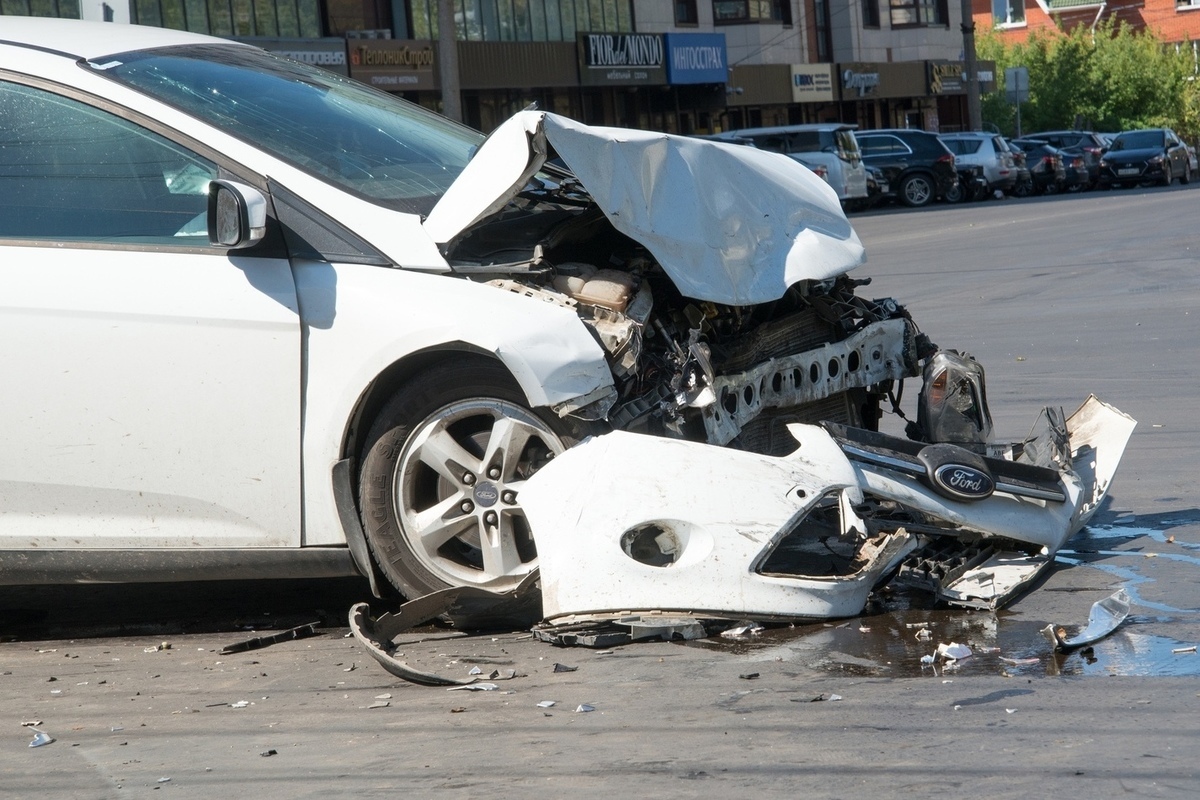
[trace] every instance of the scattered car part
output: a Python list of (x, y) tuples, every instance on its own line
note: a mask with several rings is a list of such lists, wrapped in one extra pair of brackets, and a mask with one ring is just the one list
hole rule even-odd
[(382, 614), (377, 618), (371, 617), (368, 603), (358, 603), (350, 608), (349, 623), (352, 634), (387, 672), (410, 682), (431, 686), (468, 685), (486, 677), (490, 680), (514, 678), (517, 674), (511, 670), (461, 679), (442, 676), (416, 668), (395, 657), (396, 650), (395, 637), (414, 627), (439, 617), (446, 617), (457, 622), (462, 627), (528, 627), (540, 617), (537, 587), (538, 575), (536, 571), (528, 575), (513, 591), (500, 593), (474, 587), (451, 587), (405, 603), (395, 612)]
[(1094, 643), (1113, 633), (1128, 616), (1130, 608), (1130, 598), (1125, 589), (1121, 589), (1113, 594), (1094, 603), (1091, 609), (1086, 627), (1074, 636), (1068, 636), (1065, 627), (1049, 624), (1041, 631), (1054, 646), (1055, 652), (1069, 652)]
[(619, 432), (593, 438), (559, 456), (530, 480), (523, 491), (524, 506), (539, 534), (544, 612), (550, 625), (568, 625), (647, 612), (685, 614), (703, 619), (819, 619), (858, 615), (872, 589), (884, 581), (912, 554), (909, 570), (943, 598), (959, 604), (998, 608), (1045, 567), (1057, 549), (1087, 521), (1103, 499), (1135, 422), (1092, 396), (1065, 422), (1058, 413), (1043, 412), (1042, 425), (1026, 442), (987, 448), (989, 456), (944, 443), (931, 445), (837, 425), (787, 427), (798, 445), (789, 456), (775, 457)]
[(282, 642), (311, 637), (318, 634), (317, 627), (319, 623), (313, 622), (274, 634), (262, 636), (225, 646), (220, 652), (223, 655), (258, 649)]
[[(544, 642), (561, 646), (581, 646), (593, 648), (607, 648), (639, 641), (671, 641), (701, 639), (707, 636), (707, 631), (698, 619), (648, 615), (629, 615), (606, 621), (586, 621), (575, 624), (554, 625), (540, 624), (532, 629), (534, 636)], [(560, 670), (556, 663), (554, 672), (571, 671), (577, 668)]]

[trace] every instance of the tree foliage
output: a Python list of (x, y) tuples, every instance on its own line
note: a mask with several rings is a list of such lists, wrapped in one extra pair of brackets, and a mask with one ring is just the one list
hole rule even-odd
[(978, 57), (996, 61), (998, 91), (982, 98), (983, 119), (1011, 135), (1016, 131), (1016, 108), (1005, 99), (1004, 69), (1020, 65), (1029, 71), (1029, 100), (1020, 104), (1021, 128), (1025, 131), (1071, 128), (1116, 131), (1148, 127), (1171, 127), (1188, 139), (1200, 138), (1200, 93), (1189, 41), (1180, 46), (1165, 43), (1151, 31), (1138, 31), (1126, 25), (1107, 22), (1092, 30), (1083, 24), (1070, 31), (1034, 30), (1024, 42), (1007, 43), (992, 30), (981, 33), (978, 44)]

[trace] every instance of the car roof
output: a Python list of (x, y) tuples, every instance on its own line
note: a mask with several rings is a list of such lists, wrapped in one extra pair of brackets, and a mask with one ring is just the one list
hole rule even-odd
[(732, 135), (742, 136), (814, 131), (854, 131), (858, 128), (857, 124), (833, 122), (829, 123), (816, 123), (735, 129), (727, 132)]
[(903, 134), (910, 135), (937, 136), (937, 134), (919, 129), (905, 128), (889, 128), (885, 129), (876, 129), (857, 131), (855, 136), (860, 136), (874, 134), (885, 134), (898, 135)]
[(136, 25), (53, 18), (4, 16), (0, 29), (0, 45), (12, 45), (59, 53), (77, 59), (95, 59), (106, 55), (132, 51), (186, 44), (214, 43), (237, 44), (230, 41), (208, 36), (162, 28)]

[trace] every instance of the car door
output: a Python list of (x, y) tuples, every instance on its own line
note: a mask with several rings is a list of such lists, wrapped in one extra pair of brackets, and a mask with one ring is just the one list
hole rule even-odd
[(911, 156), (911, 151), (905, 143), (893, 134), (871, 134), (857, 136), (863, 162), (881, 169), (892, 191), (897, 191), (900, 175), (907, 169)]
[(289, 262), (268, 246), (236, 254), (211, 247), (206, 234), (207, 186), (220, 169), (215, 160), (123, 115), (56, 88), (0, 80), (0, 372), (6, 380), (0, 410), (0, 549), (232, 547), (298, 545), (300, 540), (300, 325)]

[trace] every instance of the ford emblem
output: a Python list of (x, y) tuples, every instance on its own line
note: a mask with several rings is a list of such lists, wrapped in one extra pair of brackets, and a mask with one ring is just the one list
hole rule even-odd
[(495, 485), (487, 482), (480, 482), (475, 486), (473, 494), (476, 504), (482, 507), (487, 508), (493, 506), (499, 498), (499, 491)]
[(991, 496), (995, 487), (991, 476), (978, 469), (962, 464), (948, 463), (939, 466), (933, 473), (934, 482), (950, 496), (964, 500), (979, 500)]

